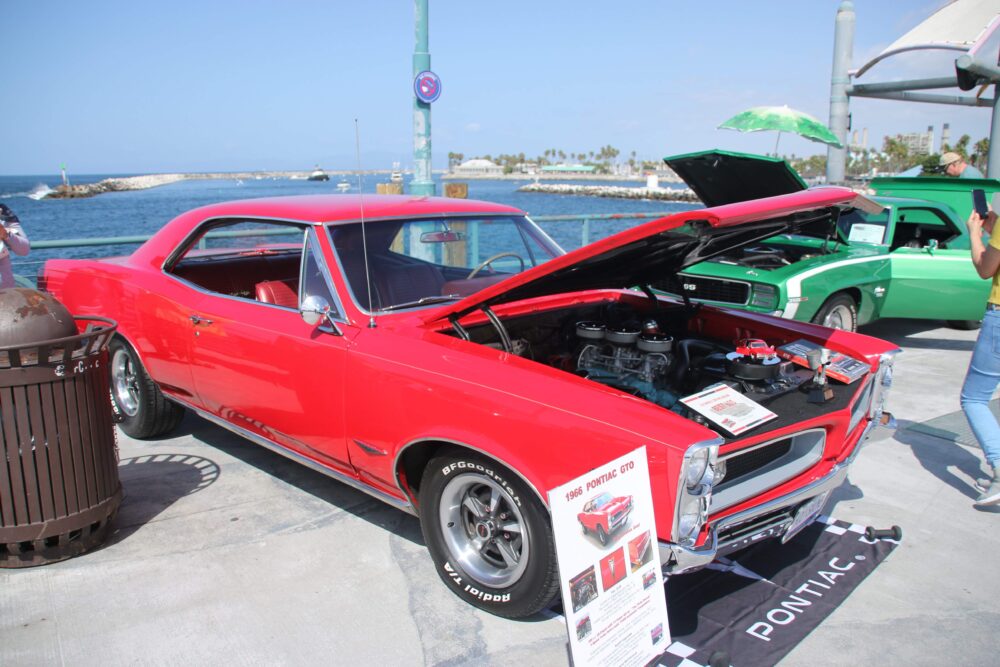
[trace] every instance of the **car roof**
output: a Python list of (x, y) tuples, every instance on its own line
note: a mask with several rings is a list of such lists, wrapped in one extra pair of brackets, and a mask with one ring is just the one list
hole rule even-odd
[(363, 215), (366, 221), (390, 218), (466, 214), (513, 214), (524, 215), (522, 211), (513, 207), (478, 200), (406, 195), (354, 195), (333, 194), (275, 197), (231, 201), (210, 205), (189, 211), (185, 216), (195, 216), (201, 219), (235, 216), (248, 216), (283, 219), (315, 223), (346, 221), (358, 221)]

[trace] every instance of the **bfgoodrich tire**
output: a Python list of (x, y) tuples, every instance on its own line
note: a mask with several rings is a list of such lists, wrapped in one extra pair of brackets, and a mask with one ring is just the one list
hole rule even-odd
[(523, 618), (550, 606), (558, 590), (557, 564), (549, 515), (533, 491), (511, 471), (479, 454), (452, 450), (431, 460), (420, 489), (420, 520), (425, 541), (441, 578), (461, 599), (490, 613), (509, 618)]
[(141, 439), (150, 438), (167, 433), (176, 427), (183, 415), (183, 408), (166, 399), (144, 369), (134, 349), (122, 339), (116, 338), (109, 344), (111, 398), (114, 411), (121, 421), (119, 425), (125, 433), (134, 438)]
[(836, 329), (840, 329), (853, 332), (857, 327), (857, 305), (852, 297), (845, 294), (841, 293), (830, 296), (813, 318), (811, 322)]

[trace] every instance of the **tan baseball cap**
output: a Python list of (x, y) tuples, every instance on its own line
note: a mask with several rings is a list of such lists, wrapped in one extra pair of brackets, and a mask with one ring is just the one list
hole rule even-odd
[(962, 160), (961, 156), (954, 152), (945, 152), (940, 159), (939, 166), (944, 167), (956, 162)]

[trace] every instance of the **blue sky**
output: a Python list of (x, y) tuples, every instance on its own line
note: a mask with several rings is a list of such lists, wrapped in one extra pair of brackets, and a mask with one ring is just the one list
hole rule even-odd
[[(2, 0), (0, 14), (3, 29), (0, 89), (5, 105), (0, 121), (0, 174), (52, 174), (64, 161), (72, 174), (276, 169), (355, 168), (354, 118), (360, 123), (363, 168), (388, 168), (393, 160), (412, 165), (414, 9), (412, 1), (248, 0), (58, 2)], [(840, 0), (614, 2), (430, 0), (430, 48), (433, 70), (441, 77), (443, 94), (431, 109), (434, 168), (444, 166), (449, 151), (475, 155), (524, 152), (532, 157), (551, 147), (573, 153), (596, 150), (607, 144), (648, 159), (713, 147), (754, 152), (773, 151), (773, 133), (741, 134), (715, 126), (751, 105), (787, 104), (828, 121), (834, 20)], [(869, 128), (869, 144), (881, 145), (883, 136), (951, 123), (953, 139), (966, 132), (975, 140), (989, 135), (990, 112), (986, 109), (855, 99), (852, 103), (854, 129)], [(854, 66), (859, 66), (943, 4), (943, 0), (855, 0)], [(912, 57), (906, 62), (876, 66), (862, 81), (911, 78), (924, 60)], [(822, 145), (783, 135), (780, 151), (803, 156), (826, 151)]]

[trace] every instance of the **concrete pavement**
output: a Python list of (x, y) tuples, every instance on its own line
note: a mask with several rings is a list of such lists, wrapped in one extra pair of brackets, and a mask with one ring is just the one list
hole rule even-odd
[[(417, 520), (190, 415), (173, 438), (141, 443), (119, 434), (122, 480), (126, 495), (110, 541), (95, 552), (57, 564), (22, 570), (0, 570), (0, 665), (240, 664), (567, 665), (565, 626), (560, 618), (543, 617), (520, 623), (491, 616), (464, 604), (439, 581), (422, 541)], [(958, 393), (976, 332), (955, 331), (935, 322), (889, 320), (863, 330), (901, 345), (889, 407), (901, 422), (898, 432), (877, 431), (826, 511), (835, 518), (867, 525), (904, 527), (904, 542), (854, 593), (780, 664), (788, 666), (865, 663), (997, 665), (996, 629), (1000, 626), (1000, 510), (974, 510), (975, 479), (986, 474), (959, 410)]]

